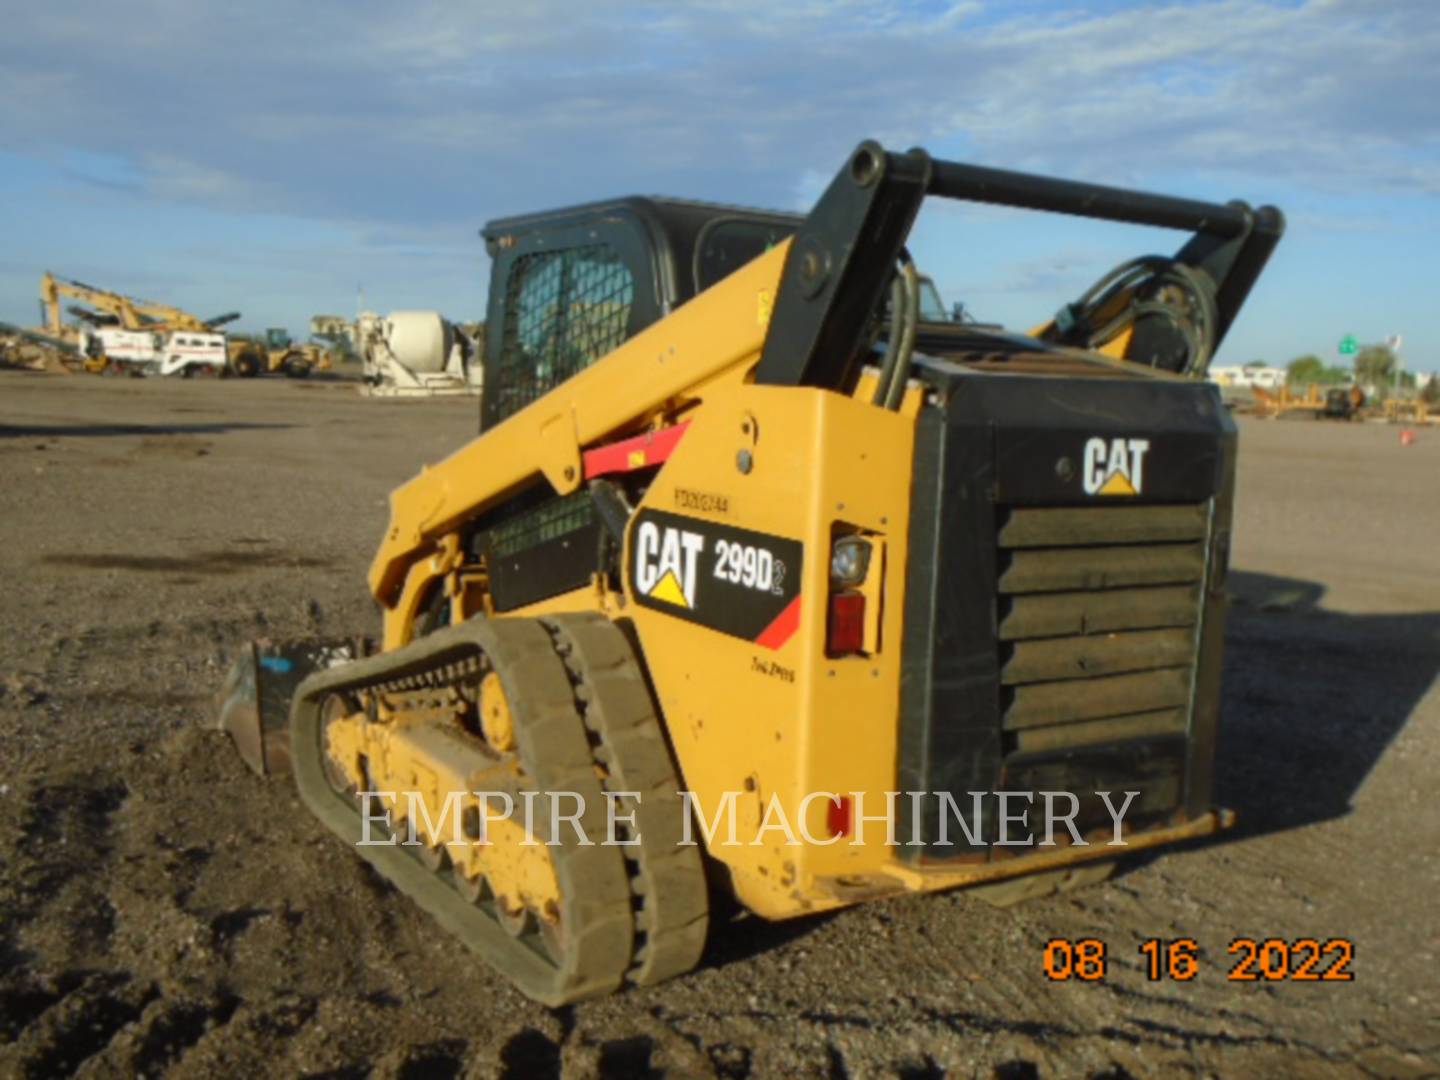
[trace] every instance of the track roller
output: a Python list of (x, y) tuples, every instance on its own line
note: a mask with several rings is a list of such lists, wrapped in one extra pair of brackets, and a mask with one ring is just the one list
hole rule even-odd
[[(297, 690), (291, 716), (292, 758), (298, 790), (310, 809), (384, 876), (533, 999), (554, 1006), (611, 992), (621, 985), (631, 965), (635, 937), (632, 892), (623, 848), (604, 844), (607, 810), (585, 725), (577, 709), (569, 674), (557, 655), (550, 633), (535, 619), (475, 620), (436, 632), (404, 648), (310, 676)], [(462, 746), (482, 739), (443, 715), (478, 697), (476, 683), (492, 672), (503, 689), (515, 740), (513, 780), (519, 790), (578, 793), (585, 801), (580, 826), (598, 842), (583, 847), (562, 823), (561, 843), (549, 846), (548, 814), (536, 813), (535, 845), (524, 849), (527, 858), (547, 860), (557, 895), (539, 914), (498, 900), (489, 881), (466, 874), (458, 865), (442, 874), (432, 855), (420, 858), (418, 845), (360, 842), (364, 836), (360, 804), (349, 788), (360, 773), (356, 762), (338, 762), (352, 783), (338, 782), (334, 761), (327, 771), (328, 726), (342, 721), (427, 729)], [(350, 712), (352, 705), (368, 698), (374, 704), (368, 715)], [(429, 702), (424, 708), (391, 705), (413, 699)], [(481, 777), (482, 790), (498, 789), (492, 777)], [(371, 761), (368, 773), (379, 783), (382, 774)], [(386, 830), (372, 827), (371, 839), (387, 838)], [(512, 837), (524, 831), (501, 818)], [(407, 831), (395, 820), (396, 841)], [(465, 851), (452, 848), (452, 863)]]

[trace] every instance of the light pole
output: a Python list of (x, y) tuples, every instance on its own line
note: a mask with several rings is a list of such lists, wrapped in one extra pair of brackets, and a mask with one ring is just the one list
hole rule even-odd
[(1393, 360), (1393, 395), (1397, 400), (1400, 398), (1402, 361), (1400, 350), (1402, 342), (1402, 337), (1399, 333), (1386, 338), (1386, 346), (1390, 350)]

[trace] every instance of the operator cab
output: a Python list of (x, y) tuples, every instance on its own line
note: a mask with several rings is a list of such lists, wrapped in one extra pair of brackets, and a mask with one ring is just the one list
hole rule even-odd
[[(481, 232), (492, 260), (485, 348), (485, 394), (482, 404), (481, 431), (489, 429), (772, 247), (792, 236), (806, 220), (803, 215), (675, 198), (634, 196), (491, 221)], [(921, 275), (920, 318), (923, 323), (986, 332), (1002, 329), (946, 308), (931, 277)]]
[(485, 390), (480, 429), (486, 431), (792, 234), (805, 221), (803, 216), (727, 205), (657, 197), (628, 197), (541, 213), (496, 219), (481, 231), (492, 261), (485, 350)]

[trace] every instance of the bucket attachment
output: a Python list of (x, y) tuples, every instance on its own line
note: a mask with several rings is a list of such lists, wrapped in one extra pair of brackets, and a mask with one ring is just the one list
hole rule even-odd
[(341, 639), (310, 639), (277, 643), (262, 638), (248, 643), (233, 663), (216, 698), (219, 728), (229, 733), (239, 753), (252, 770), (261, 776), (290, 774), (289, 715), (293, 691), (309, 674), (360, 659), (372, 651), (370, 642), (363, 638)]

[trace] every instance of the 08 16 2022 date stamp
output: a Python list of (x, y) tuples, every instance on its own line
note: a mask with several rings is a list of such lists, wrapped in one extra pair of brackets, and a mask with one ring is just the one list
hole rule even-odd
[[(1207, 965), (1205, 953), (1193, 937), (1171, 938), (1149, 937), (1137, 947), (1143, 973), (1147, 981), (1191, 982), (1209, 967), (1225, 971), (1224, 980), (1232, 982), (1352, 982), (1355, 977), (1353, 969), (1355, 946), (1349, 938), (1337, 937), (1324, 938), (1236, 937), (1227, 944), (1227, 959), (1220, 965)], [(1042, 955), (1042, 969), (1046, 978), (1055, 982), (1102, 982), (1109, 976), (1110, 950), (1102, 939), (1090, 937), (1073, 939), (1056, 937), (1046, 942)]]

